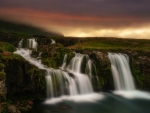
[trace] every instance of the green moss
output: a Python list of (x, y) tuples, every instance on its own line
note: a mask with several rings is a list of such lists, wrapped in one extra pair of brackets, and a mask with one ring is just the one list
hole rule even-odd
[(1, 42), (0, 40), (0, 51), (2, 52), (3, 51), (14, 52), (15, 51), (15, 47), (11, 44), (6, 42)]
[[(48, 66), (49, 67), (58, 68), (62, 65), (63, 61), (64, 55), (72, 51), (68, 49), (63, 46), (64, 45), (58, 44), (52, 44), (54, 45), (48, 44), (50, 45), (42, 45), (40, 48), (39, 46), (40, 50), (41, 52), (42, 50), (42, 56), (41, 54), (42, 58), (42, 62), (43, 64)], [(70, 59), (71, 55), (70, 53), (69, 57)]]
[(0, 72), (0, 80), (2, 80), (6, 78), (6, 74), (4, 72)]
[(31, 54), (32, 57), (37, 58), (39, 56), (39, 52), (34, 50), (33, 50)]
[(16, 54), (11, 54), (9, 55), (5, 55), (7, 56), (2, 55), (1, 58), (3, 61), (14, 60), (27, 61), (25, 59), (20, 56)]
[(8, 113), (8, 110), (5, 108), (3, 108), (1, 112), (2, 113)]
[(5, 65), (2, 63), (0, 63), (0, 70), (1, 72), (3, 68), (4, 70)]
[(150, 49), (150, 40), (142, 39), (144, 40), (140, 39), (127, 39), (111, 38), (92, 38), (94, 39), (90, 38), (92, 39), (87, 39), (83, 42), (79, 42), (74, 45), (73, 45), (68, 48), (73, 49), (94, 49), (109, 50), (114, 50), (123, 49), (121, 50), (128, 49), (138, 50), (149, 51)]
[(0, 54), (1, 52), (2, 54), (3, 50), (0, 46)]
[(58, 68), (58, 65), (57, 65), (55, 60), (51, 58), (45, 58), (47, 59), (43, 59), (42, 62), (43, 64), (49, 67)]
[(144, 78), (143, 74), (142, 76), (140, 70), (136, 69), (136, 67), (134, 65), (132, 68), (132, 73), (139, 88), (142, 88), (144, 84), (143, 82)]
[(34, 79), (34, 82), (36, 86), (36, 90), (39, 91), (43, 90), (43, 88), (44, 90), (46, 85), (44, 84), (46, 84), (45, 82), (45, 78), (44, 78), (42, 70), (39, 69), (35, 67), (31, 68), (27, 73), (28, 74)]

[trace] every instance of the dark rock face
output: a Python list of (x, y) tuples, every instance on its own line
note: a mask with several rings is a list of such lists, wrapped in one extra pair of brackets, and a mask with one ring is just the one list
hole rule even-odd
[(13, 35), (3, 32), (0, 31), (0, 40), (4, 42), (8, 42), (16, 46), (17, 48), (18, 44), (18, 42), (22, 39), (17, 36)]
[(135, 80), (136, 86), (138, 89), (150, 91), (150, 52), (146, 51), (148, 52), (144, 51), (146, 52), (142, 51), (133, 51), (129, 50), (131, 51), (127, 50), (129, 51), (124, 51), (129, 55), (130, 59), (130, 64), (132, 72), (133, 75)]
[(11, 97), (19, 95), (23, 95), (23, 96), (31, 94), (31, 95), (34, 94), (38, 93), (40, 96), (40, 94), (45, 96), (44, 91), (45, 93), (45, 80), (43, 71), (38, 69), (35, 67), (31, 65), (26, 61), (22, 60), (13, 59), (6, 61), (5, 62), (5, 66), (6, 64), (5, 70), (4, 70), (6, 74), (6, 79), (7, 95), (9, 97)]

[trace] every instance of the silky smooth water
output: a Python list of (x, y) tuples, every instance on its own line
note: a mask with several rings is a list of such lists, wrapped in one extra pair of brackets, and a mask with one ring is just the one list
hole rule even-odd
[[(81, 54), (76, 54), (75, 57), (73, 57), (70, 63), (66, 66), (64, 65), (66, 62), (66, 56), (68, 55), (65, 55), (63, 65), (61, 68), (62, 69), (57, 69), (49, 68), (42, 64), (39, 58), (32, 58), (30, 54), (31, 54), (32, 51), (28, 49), (20, 48), (15, 52), (13, 53), (20, 55), (30, 62), (32, 64), (36, 66), (41, 69), (43, 69), (46, 71), (45, 76), (46, 81), (47, 85), (47, 98), (52, 98), (63, 95), (74, 95), (85, 94), (92, 93), (93, 91), (92, 85), (88, 75), (89, 74), (83, 73), (82, 74), (80, 68), (83, 61), (83, 57), (86, 56)], [(90, 60), (89, 58), (88, 61)], [(87, 63), (86, 61), (85, 63)]]
[(128, 56), (126, 54), (116, 53), (109, 53), (109, 55), (108, 55), (111, 62), (111, 68), (114, 80), (114, 82), (116, 90), (135, 90), (135, 87), (131, 71), (130, 69)]
[[(93, 63), (87, 55), (76, 53), (74, 58), (73, 57), (68, 65), (66, 63), (67, 59), (67, 55), (65, 55), (64, 60), (62, 66), (58, 69), (49, 68), (42, 64), (39, 58), (32, 58), (30, 55), (32, 50), (27, 49), (23, 49), (20, 41), (19, 45), (19, 49), (14, 53), (22, 56), (32, 64), (36, 66), (41, 69), (43, 69), (46, 71), (45, 76), (47, 84), (47, 98), (41, 103), (35, 106), (34, 107), (34, 112), (39, 113), (150, 113), (150, 92), (139, 91), (135, 89), (135, 87), (129, 64), (129, 57), (125, 54), (109, 53), (109, 57), (110, 59), (112, 72), (115, 85), (116, 91), (112, 91), (111, 93), (94, 93), (91, 83), (92, 79), (96, 79), (99, 85), (100, 83), (99, 78), (95, 71), (97, 71)], [(85, 68), (81, 67), (84, 63)], [(58, 90), (56, 86), (60, 86)]]

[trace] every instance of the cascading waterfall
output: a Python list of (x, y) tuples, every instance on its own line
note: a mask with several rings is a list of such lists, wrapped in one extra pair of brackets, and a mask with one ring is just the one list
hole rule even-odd
[(120, 54), (114, 53), (109, 53), (108, 56), (111, 62), (111, 68), (113, 76), (115, 87), (118, 90), (135, 90), (135, 87), (133, 79), (129, 65), (129, 57), (125, 54), (118, 53)]
[[(75, 53), (75, 55), (67, 65), (67, 53), (64, 57), (63, 63), (61, 67), (61, 69), (57, 69), (49, 68), (42, 64), (41, 63), (40, 58), (41, 54), (40, 52), (39, 57), (35, 58), (30, 57), (31, 51), (32, 50), (21, 48), (22, 39), (19, 47), (16, 52), (13, 53), (18, 54), (25, 58), (27, 60), (32, 64), (36, 66), (41, 69), (43, 69), (46, 71), (45, 76), (46, 81), (47, 85), (47, 98), (51, 98), (62, 95), (75, 95), (91, 93), (93, 92), (93, 90), (91, 82), (89, 78), (92, 76), (94, 76), (93, 70), (96, 71), (94, 64), (92, 62), (87, 55), (79, 54), (80, 53)], [(28, 44), (26, 45), (30, 48), (34, 48), (35, 50), (37, 47), (37, 43), (36, 45), (35, 39), (28, 39)], [(93, 68), (95, 69), (92, 69)]]
[(27, 47), (30, 48), (37, 50), (38, 42), (37, 44), (36, 39), (32, 38), (33, 39), (29, 39), (27, 40), (28, 44), (27, 42)]
[[(42, 64), (40, 60), (42, 53), (39, 53), (39, 56), (36, 58), (32, 58), (31, 55), (32, 51), (26, 48), (27, 49), (21, 48), (27, 44), (23, 44), (23, 40), (21, 40), (18, 45), (17, 51), (14, 52), (14, 53), (22, 56), (32, 64), (36, 66), (40, 69), (45, 70), (45, 77), (47, 85), (46, 89), (47, 99), (40, 104), (34, 104), (34, 110), (32, 111), (43, 113), (47, 112), (48, 113), (55, 112), (80, 113), (97, 113), (101, 112), (106, 113), (144, 113), (150, 113), (150, 107), (149, 109), (150, 99), (150, 93), (136, 90), (134, 90), (135, 88), (132, 76), (129, 65), (129, 57), (125, 54), (109, 53), (108, 56), (111, 62), (111, 67), (115, 85), (117, 91), (113, 91), (112, 93), (103, 92), (97, 93), (92, 93), (93, 91), (91, 81), (97, 81), (97, 84), (101, 84), (100, 81), (101, 81), (96, 72), (96, 69), (94, 64), (90, 59), (88, 55), (76, 53), (74, 57), (68, 63), (67, 53), (64, 57), (62, 66), (58, 69), (49, 68)], [(30, 40), (30, 45), (27, 46), (33, 49), (33, 40)], [(63, 96), (64, 95), (74, 95), (72, 96)], [(55, 99), (54, 97), (62, 96)], [(81, 94), (88, 94), (86, 95), (79, 95)]]

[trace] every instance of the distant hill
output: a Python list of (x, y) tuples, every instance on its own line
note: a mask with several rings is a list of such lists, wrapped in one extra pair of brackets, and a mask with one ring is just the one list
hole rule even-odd
[(0, 20), (0, 32), (3, 32), (15, 35), (20, 36), (26, 37), (34, 35), (39, 35), (44, 36), (42, 35), (47, 36), (63, 36), (63, 35), (58, 33), (52, 32), (48, 32), (40, 28), (35, 27), (28, 25), (20, 24), (7, 21), (3, 20)]

